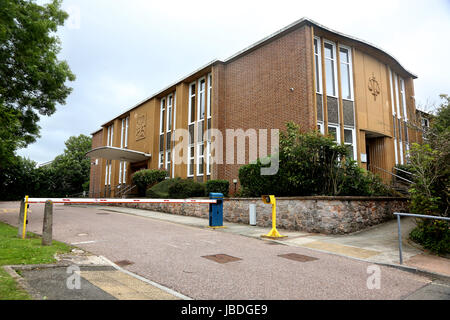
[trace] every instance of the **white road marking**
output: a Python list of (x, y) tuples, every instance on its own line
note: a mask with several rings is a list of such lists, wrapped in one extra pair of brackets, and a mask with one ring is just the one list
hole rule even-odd
[(71, 243), (71, 245), (75, 245), (84, 244), (94, 243), (98, 241), (83, 241), (85, 242), (81, 242)]

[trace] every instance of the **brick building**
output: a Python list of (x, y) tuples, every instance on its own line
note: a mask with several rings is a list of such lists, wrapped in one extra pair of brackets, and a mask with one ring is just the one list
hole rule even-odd
[[(235, 158), (242, 157), (240, 162), (247, 163), (256, 157), (248, 153), (255, 142), (250, 137), (243, 150), (237, 148), (233, 136), (227, 137), (226, 131), (241, 129), (246, 133), (263, 129), (284, 129), (287, 121), (299, 123), (304, 128), (318, 129), (324, 134), (332, 134), (338, 142), (348, 145), (354, 158), (363, 167), (381, 174), (387, 181), (395, 164), (405, 163), (409, 144), (420, 139), (420, 133), (406, 124), (415, 120), (414, 81), (416, 76), (407, 70), (391, 55), (369, 43), (327, 28), (307, 18), (303, 18), (254, 44), (223, 61), (215, 60), (167, 87), (102, 125), (100, 130), (93, 133), (92, 151), (87, 154), (93, 159), (91, 170), (91, 196), (118, 196), (131, 182), (131, 174), (143, 168), (165, 168), (171, 177), (191, 178), (201, 182), (210, 179), (226, 179), (231, 182), (238, 177), (239, 164)], [(218, 129), (223, 135), (223, 143), (207, 134), (208, 129)], [(225, 158), (234, 154), (234, 163), (227, 163)], [(264, 152), (270, 153), (270, 145)]]

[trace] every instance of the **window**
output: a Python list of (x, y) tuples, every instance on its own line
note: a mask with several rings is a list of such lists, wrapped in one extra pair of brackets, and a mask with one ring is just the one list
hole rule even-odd
[(128, 142), (128, 131), (129, 121), (129, 117), (125, 117), (127, 118), (122, 119), (121, 124), (121, 140), (120, 147), (123, 148), (125, 147), (125, 149), (128, 145), (127, 140)]
[(202, 176), (204, 172), (203, 168), (204, 160), (204, 146), (203, 142), (198, 144), (197, 151), (198, 155), (196, 156), (198, 157), (197, 164), (197, 176)]
[(398, 78), (396, 73), (394, 73), (394, 91), (396, 104), (397, 108), (396, 109), (397, 117), (399, 118), (401, 117), (400, 110), (399, 101), (398, 82)]
[(105, 180), (105, 186), (110, 185), (111, 185), (111, 160), (107, 160), (106, 163)]
[(355, 129), (351, 128), (344, 128), (344, 145), (346, 145), (348, 147), (350, 154), (351, 159), (356, 160), (355, 156), (357, 152), (356, 148), (356, 144)]
[(314, 40), (314, 48), (315, 68), (315, 73), (316, 93), (322, 94), (321, 86), (322, 88), (322, 81), (321, 66), (322, 68), (321, 61), (321, 51), (320, 38), (315, 37)]
[(158, 164), (158, 168), (161, 169), (164, 167), (164, 152), (162, 151), (159, 152)]
[(123, 161), (120, 161), (119, 168), (119, 184), (126, 184), (126, 178), (127, 166), (127, 162)]
[(408, 121), (407, 112), (406, 98), (405, 91), (405, 84), (403, 79), (401, 77), (400, 80), (400, 94), (402, 103), (403, 111), (403, 117), (405, 121)]
[(189, 151), (188, 168), (188, 176), (191, 177), (194, 175), (194, 163), (195, 159), (194, 152), (194, 145), (190, 145), (189, 147)]
[(203, 78), (199, 80), (198, 97), (198, 120), (200, 121), (204, 119), (205, 113), (205, 78)]
[(421, 121), (422, 127), (427, 128), (429, 127), (429, 120), (425, 118), (422, 118)]
[(324, 47), (325, 64), (326, 78), (326, 87), (327, 95), (335, 97), (337, 96), (336, 91), (336, 82), (337, 84), (336, 77), (337, 75), (336, 68), (335, 45), (330, 42), (325, 42)]
[(324, 126), (322, 122), (318, 122), (317, 126), (317, 130), (322, 134), (324, 134)]
[(352, 100), (353, 98), (353, 88), (351, 58), (351, 53), (350, 48), (343, 46), (339, 48), (340, 54), (340, 67), (341, 75), (342, 97), (343, 99)]
[(170, 175), (171, 167), (171, 152), (167, 150), (166, 149), (165, 162), (165, 168), (168, 172)]
[(172, 128), (173, 107), (173, 96), (172, 94), (168, 96), (167, 111), (167, 123), (166, 128), (167, 126), (167, 132), (170, 132)]
[(189, 100), (189, 124), (194, 123), (196, 118), (195, 119), (196, 100), (195, 98), (196, 94), (196, 86), (195, 82), (190, 85), (189, 94), (190, 99)]
[[(390, 90), (391, 101), (392, 109), (392, 113), (394, 117), (394, 127), (395, 125), (395, 121), (396, 111), (394, 103), (394, 91), (392, 77), (393, 77), (391, 69), (389, 67), (389, 72)], [(395, 132), (395, 129), (394, 130)]]
[(164, 97), (161, 101), (160, 114), (160, 134), (164, 134), (165, 126), (165, 120), (164, 122), (165, 116), (165, 108), (166, 100)]
[(340, 139), (340, 131), (338, 126), (329, 125), (328, 128), (328, 134), (331, 136), (333, 136), (334, 140), (335, 141), (339, 144), (341, 140)]
[(394, 138), (394, 145), (395, 159), (395, 163), (398, 164), (399, 164), (398, 157), (398, 151), (397, 140), (398, 139)]
[(105, 145), (109, 146), (113, 146), (113, 141), (114, 129), (114, 125), (110, 125), (109, 127), (108, 125), (107, 132), (107, 144)]
[(207, 99), (207, 117), (208, 119), (211, 118), (211, 113), (212, 95), (212, 73), (208, 74), (208, 81), (207, 88), (208, 86)]

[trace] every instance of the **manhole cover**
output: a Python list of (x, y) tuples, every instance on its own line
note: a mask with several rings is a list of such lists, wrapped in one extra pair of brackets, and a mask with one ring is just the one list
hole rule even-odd
[(100, 215), (108, 215), (111, 213), (105, 212), (98, 212), (95, 214)]
[(214, 255), (202, 256), (202, 257), (222, 264), (226, 263), (231, 262), (242, 260), (242, 259), (224, 254), (218, 254)]
[(127, 260), (121, 260), (119, 261), (115, 261), (114, 263), (119, 266), (121, 267), (130, 265), (134, 264), (134, 262)]
[(295, 261), (302, 262), (307, 262), (317, 260), (319, 259), (312, 257), (298, 254), (294, 253), (291, 253), (287, 254), (277, 255), (280, 257), (288, 259)]

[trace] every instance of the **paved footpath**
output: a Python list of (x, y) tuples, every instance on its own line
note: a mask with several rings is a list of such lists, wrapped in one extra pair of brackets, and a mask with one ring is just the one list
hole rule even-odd
[[(110, 207), (89, 207), (54, 205), (54, 239), (75, 245), (94, 254), (104, 256), (114, 262), (126, 261), (128, 265), (123, 268), (193, 299), (405, 299), (415, 295), (429, 297), (436, 293), (436, 285), (430, 278), (380, 265), (381, 278), (380, 289), (369, 289), (367, 285), (369, 276), (368, 269), (373, 263), (324, 252), (319, 248), (289, 245), (252, 238), (268, 232), (268, 229), (229, 224), (229, 228), (219, 231), (206, 228), (207, 220), (152, 212), (141, 210)], [(42, 233), (43, 205), (32, 205), (28, 228), (31, 232)], [(0, 220), (16, 226), (18, 212), (0, 212)], [(446, 283), (439, 283), (439, 298), (449, 298)], [(18, 203), (0, 203), (0, 209), (18, 208)], [(303, 234), (287, 232), (291, 241), (302, 238)], [(221, 255), (231, 256), (230, 260), (223, 260)]]

